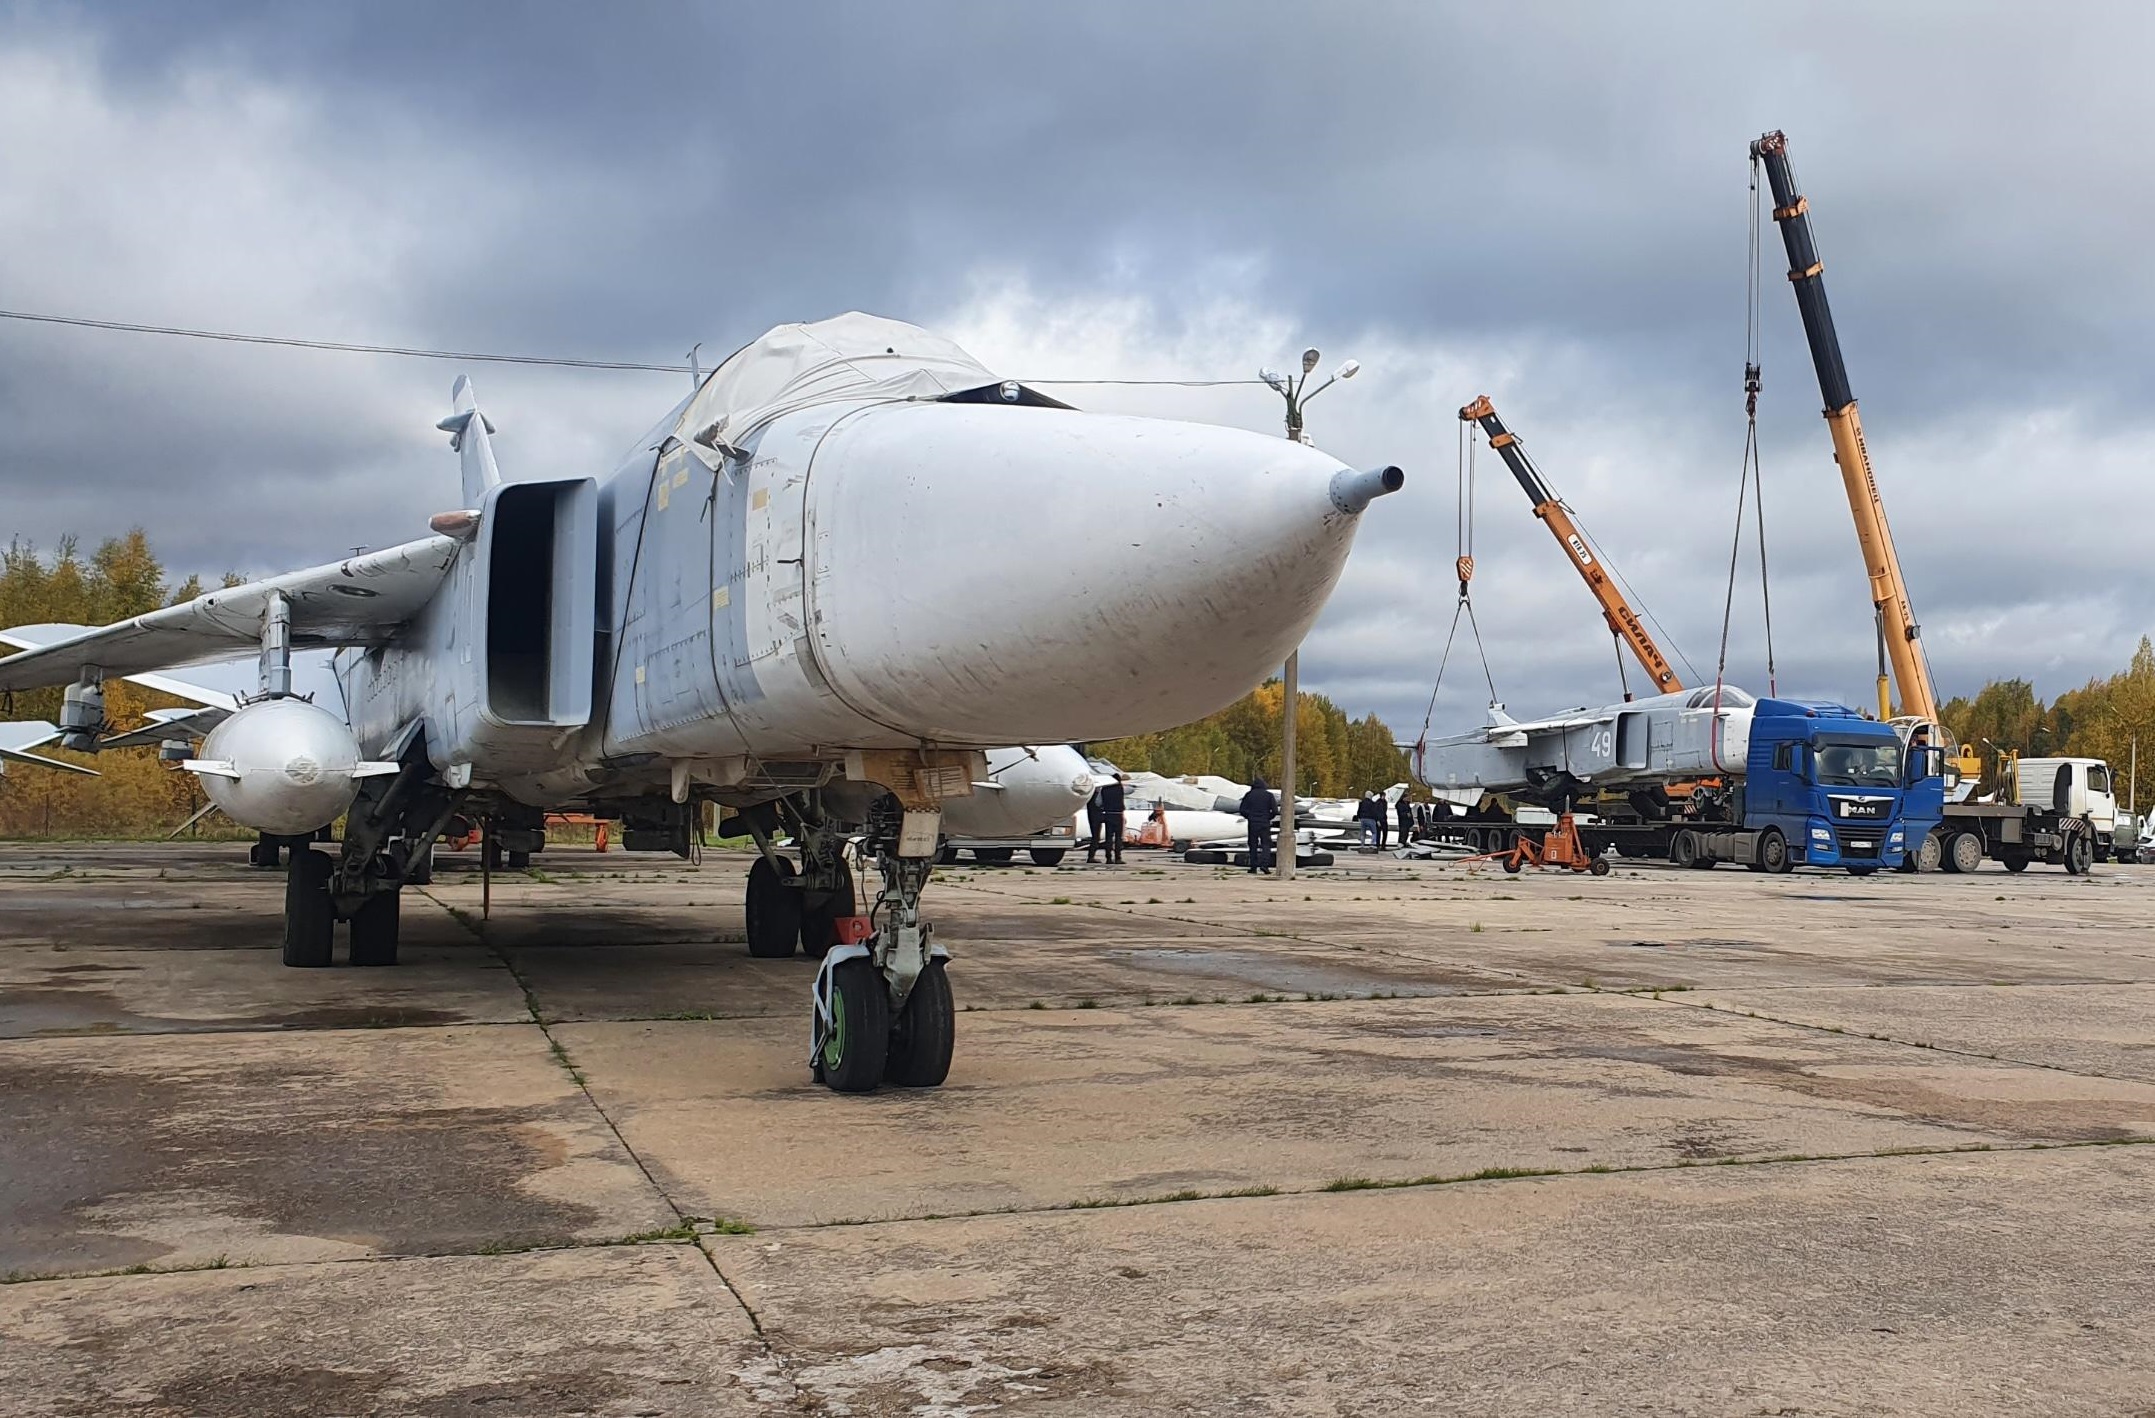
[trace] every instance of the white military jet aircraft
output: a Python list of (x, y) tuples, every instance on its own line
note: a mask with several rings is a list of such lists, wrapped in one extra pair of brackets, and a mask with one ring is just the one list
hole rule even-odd
[(1755, 698), (1743, 689), (1710, 686), (1597, 707), (1581, 707), (1534, 721), (1518, 721), (1493, 704), (1488, 725), (1470, 732), (1430, 742), (1420, 752), (1416, 770), (1424, 784), (1457, 800), (1461, 790), (1507, 794), (1561, 810), (1571, 799), (1606, 788), (1650, 788), (1676, 781), (1743, 773)]
[[(985, 368), (953, 343), (901, 323), (857, 314), (776, 329), (732, 356), (641, 439), (611, 476), (504, 483), (469, 381), (458, 380), (445, 429), (461, 459), (463, 497), (418, 541), (227, 589), (0, 659), (0, 690), (66, 684), (62, 743), (94, 748), (104, 726), (102, 681), (259, 651), (258, 681), (187, 762), (230, 818), (263, 832), (300, 838), (345, 815), (340, 854), (295, 849), (288, 870), (284, 954), (288, 965), (328, 964), (338, 920), (349, 921), (354, 964), (394, 962), (400, 886), (453, 814), (480, 812), (516, 829), (568, 805), (622, 820), (627, 849), (686, 851), (701, 802), (731, 808), (762, 846), (747, 885), (751, 942), (830, 941), (815, 986), (813, 1071), (836, 1090), (941, 1083), (951, 1060), (954, 1011), (941, 948), (918, 913), (945, 803), (972, 794), (989, 746), (1154, 732), (1211, 713), (1254, 687), (1306, 634), (1340, 574), (1363, 509), (1404, 482), (1397, 467), (1356, 471), (1303, 444), (1227, 428), (1078, 412)], [(332, 648), (336, 698), (294, 694), (293, 652)], [(873, 910), (859, 919), (843, 845), (858, 834), (882, 879)], [(774, 843), (781, 829), (800, 845), (799, 868)]]

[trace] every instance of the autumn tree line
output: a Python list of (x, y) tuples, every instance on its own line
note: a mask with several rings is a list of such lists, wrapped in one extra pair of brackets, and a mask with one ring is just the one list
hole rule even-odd
[(2016, 678), (1989, 682), (1973, 697), (1956, 697), (1941, 707), (1940, 718), (1948, 730), (1983, 753), (1985, 764), (1982, 793), (1997, 789), (2000, 752), (2011, 750), (2027, 756), (2100, 758), (2112, 765), (2120, 807), (2133, 803), (2145, 811), (2155, 804), (2155, 645), (2144, 635), (2125, 670), (2063, 693), (2046, 705), (2029, 681)]
[[(1951, 700), (1941, 714), (1949, 730), (1995, 759), (1997, 750), (2104, 758), (2117, 772), (2120, 798), (2155, 806), (2155, 646), (2144, 637), (2126, 670), (2042, 702), (2027, 679), (1994, 680), (1973, 696)], [(187, 819), (203, 800), (192, 776), (161, 764), (152, 748), (82, 756), (48, 745), (37, 752), (98, 769), (95, 778), (16, 765), (0, 774), (0, 837), (161, 837)], [(138, 527), (85, 553), (72, 537), (47, 552), (17, 538), (0, 555), (0, 628), (40, 623), (102, 624), (195, 597), (204, 589), (197, 577), (172, 587), (144, 532)], [(1274, 680), (1206, 719), (1160, 733), (1096, 742), (1089, 749), (1128, 770), (1279, 782), (1284, 687)], [(1297, 710), (1297, 787), (1310, 796), (1342, 797), (1411, 780), (1408, 760), (1390, 728), (1374, 713), (1355, 720), (1323, 694), (1302, 693)], [(148, 710), (181, 702), (114, 679), (106, 685), (107, 716), (118, 726), (134, 727)], [(0, 719), (58, 719), (62, 691), (57, 688), (0, 696)], [(2129, 777), (2136, 740), (2145, 750), (2137, 785)], [(214, 816), (200, 831), (240, 835)], [(1994, 766), (1986, 770), (1985, 790), (1996, 786)]]
[[(1169, 776), (1212, 774), (1245, 784), (1260, 776), (1276, 788), (1281, 780), (1284, 684), (1274, 679), (1208, 718), (1165, 732), (1091, 743), (1088, 750), (1128, 771), (1149, 771)], [(1297, 792), (1311, 797), (1347, 797), (1412, 780), (1407, 754), (1396, 745), (1392, 730), (1374, 713), (1355, 720), (1326, 696), (1305, 692), (1297, 694)]]
[[(192, 776), (161, 764), (153, 748), (82, 756), (49, 744), (34, 750), (41, 755), (94, 768), (100, 776), (88, 777), (17, 764), (0, 773), (0, 837), (160, 837), (183, 823), (205, 802)], [(143, 530), (106, 540), (86, 556), (75, 538), (64, 539), (47, 554), (22, 539), (12, 539), (0, 556), (0, 629), (40, 623), (103, 624), (189, 599), (204, 591), (198, 577), (172, 587)], [(106, 684), (107, 719), (126, 728), (139, 725), (148, 709), (181, 706), (184, 702), (115, 679)], [(56, 688), (0, 695), (0, 719), (58, 721), (63, 690)], [(197, 829), (202, 835), (251, 837), (215, 815)], [(232, 574), (223, 584), (237, 584), (242, 578)]]

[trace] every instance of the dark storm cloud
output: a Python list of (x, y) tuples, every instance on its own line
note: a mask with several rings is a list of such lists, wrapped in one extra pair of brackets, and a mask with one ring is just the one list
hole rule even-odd
[[(2042, 673), (2052, 691), (2123, 658), (2155, 594), (2118, 522), (2142, 514), (2153, 281), (2140, 247), (2150, 214), (2140, 75), (2151, 23), (2126, 7), (2057, 10), (2033, 36), (2022, 9), (1939, 4), (1808, 8), (1231, 4), (647, 6), (143, 5), (7, 11), (0, 59), (52, 91), (0, 107), (1, 304), (312, 335), (670, 360), (701, 339), (707, 361), (774, 323), (858, 307), (929, 321), (977, 306), (983, 272), (1015, 281), (1042, 310), (1081, 310), (1131, 298), (1136, 336), (1227, 375), (1313, 339), (1418, 365), (1335, 395), (1320, 432), (1346, 456), (1410, 461), (1415, 487), (1373, 523), (1308, 659), (1315, 678), (1395, 720), (1417, 721), (1450, 604), (1452, 408), (1487, 388), (1696, 660), (1713, 659), (1727, 551), (1744, 328), (1748, 139), (1784, 125), (1814, 201), (1836, 307), (1940, 673), (1954, 690), (1994, 673)], [(396, 538), (449, 477), (430, 424), (452, 368), (203, 350), (0, 327), (0, 521), (43, 539), (144, 521), (185, 568), (295, 564), (325, 550), (309, 508), (326, 508), (336, 545)], [(1807, 688), (1868, 693), (1867, 604), (1772, 230), (1764, 246), (1765, 408), (1786, 666)], [(1508, 647), (1513, 707), (1574, 702), (1615, 686), (1605, 635), (1542, 533), (1500, 484), (1486, 507), (1486, 627)], [(523, 472), (590, 470), (674, 396), (668, 381), (508, 372), (480, 376)], [(1024, 373), (1118, 374), (1076, 341), (1023, 344)], [(1208, 302), (1226, 302), (1279, 349), (1198, 337)], [(80, 476), (86, 433), (121, 410), (128, 456)], [(1191, 411), (1265, 427), (1275, 414), (1261, 390)]]

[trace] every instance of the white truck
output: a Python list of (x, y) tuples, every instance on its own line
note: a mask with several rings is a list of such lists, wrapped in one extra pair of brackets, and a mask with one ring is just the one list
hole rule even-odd
[(1949, 803), (1930, 837), (1938, 845), (1937, 864), (1950, 872), (1973, 872), (1987, 855), (2017, 873), (2036, 861), (2061, 866), (2070, 874), (2086, 874), (2098, 858), (2112, 853), (2118, 817), (2111, 771), (2102, 759), (2069, 757), (2015, 758), (1999, 801)]

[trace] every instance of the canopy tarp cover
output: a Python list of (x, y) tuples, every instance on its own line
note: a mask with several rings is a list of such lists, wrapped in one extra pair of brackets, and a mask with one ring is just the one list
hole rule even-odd
[(678, 418), (672, 434), (713, 467), (763, 425), (779, 415), (835, 401), (933, 399), (998, 383), (998, 377), (954, 342), (908, 323), (851, 311), (820, 322), (778, 326), (732, 355), (706, 380)]

